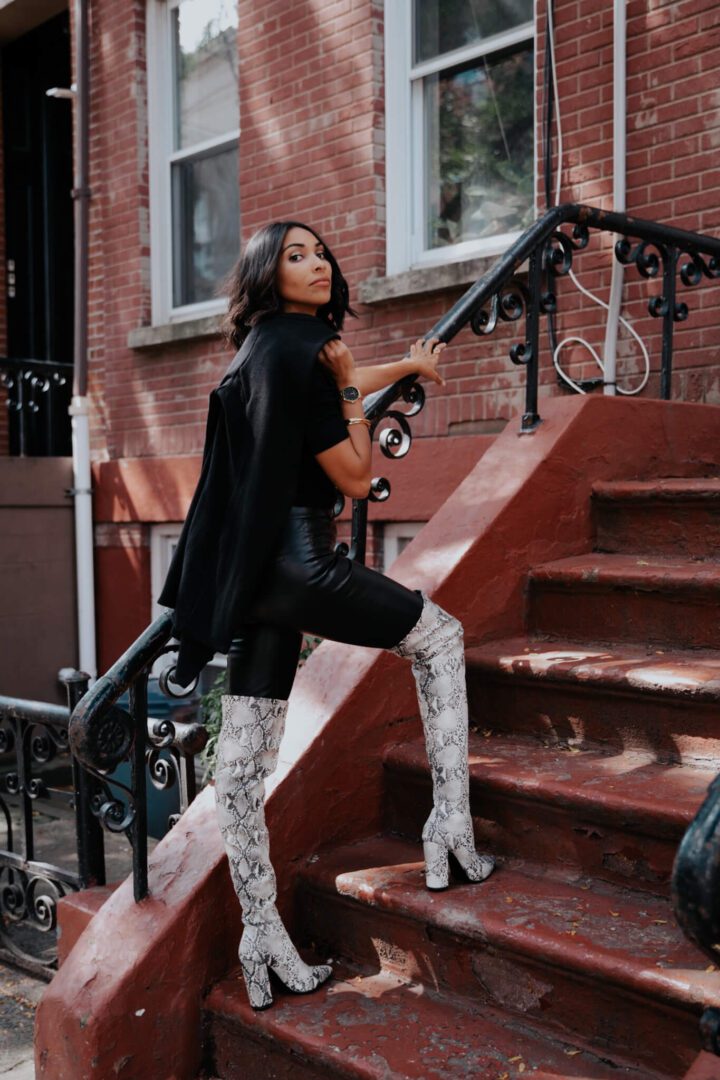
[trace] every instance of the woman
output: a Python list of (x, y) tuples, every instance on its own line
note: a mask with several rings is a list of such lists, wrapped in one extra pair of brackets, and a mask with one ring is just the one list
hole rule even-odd
[(471, 881), (482, 881), (493, 871), (494, 859), (475, 853), (468, 795), (467, 710), (462, 626), (429, 598), (336, 553), (332, 510), (338, 490), (351, 498), (365, 498), (370, 490), (371, 441), (361, 397), (412, 373), (442, 382), (436, 368), (443, 343), (417, 342), (400, 362), (358, 369), (339, 335), (349, 307), (347, 285), (333, 256), (316, 232), (295, 221), (269, 224), (252, 237), (230, 278), (229, 338), (239, 350), (218, 388), (211, 395), (202, 472), (160, 602), (174, 608), (174, 628), (180, 643), (175, 679), (187, 685), (216, 650), (230, 653), (216, 768), (216, 808), (245, 925), (238, 953), (252, 1006), (260, 1009), (271, 1004), (270, 969), (294, 992), (312, 991), (332, 974), (329, 965), (308, 966), (298, 955), (276, 910), (276, 885), (264, 816), (264, 779), (274, 770), (304, 631), (338, 641), (384, 648), (412, 660), (433, 782), (434, 807), (422, 831), (428, 888), (441, 889), (449, 885), (448, 856), (452, 851)]

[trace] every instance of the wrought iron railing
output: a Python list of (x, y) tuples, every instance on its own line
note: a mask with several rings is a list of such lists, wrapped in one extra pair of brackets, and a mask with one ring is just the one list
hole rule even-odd
[[(85, 775), (69, 757), (68, 724), (70, 711), (87, 686), (87, 677), (76, 672), (63, 672), (68, 695), (68, 707), (0, 696), (0, 827), (4, 826), (5, 844), (0, 850), (0, 958), (42, 975), (51, 975), (55, 961), (53, 946), (44, 943), (56, 928), (57, 902), (69, 892), (103, 881), (102, 838), (89, 810), (90, 793)], [(77, 824), (77, 865), (72, 868), (53, 865), (36, 857), (34, 814), (35, 806), (49, 803), (74, 807)], [(54, 786), (48, 776), (48, 765), (65, 760), (70, 783)], [(43, 944), (32, 952), (31, 944), (36, 947), (38, 938)], [(19, 927), (27, 932), (23, 935), (16, 933)]]
[(37, 360), (0, 357), (0, 392), (4, 398), (9, 420), (9, 453), (19, 456), (68, 456), (71, 452), (71, 424), (68, 412), (72, 390), (73, 364), (58, 364)]
[[(57, 963), (54, 945), (58, 901), (69, 892), (106, 883), (104, 831), (124, 834), (133, 846), (133, 864), (141, 876), (147, 849), (147, 826), (145, 792), (146, 766), (153, 786), (161, 791), (177, 787), (179, 812), (183, 811), (195, 795), (194, 757), (204, 746), (208, 736), (202, 724), (166, 718), (147, 717), (147, 671), (139, 670), (132, 685), (132, 716), (104, 695), (104, 723), (93, 723), (93, 690), (88, 691), (88, 675), (67, 669), (60, 675), (67, 688), (68, 707), (0, 696), (0, 838), (4, 827), (5, 845), (0, 847), (0, 958), (44, 976), (52, 976)], [(36, 809), (44, 805), (51, 817), (56, 808), (73, 811), (75, 844), (62, 852), (67, 866), (37, 858)], [(78, 756), (70, 753), (69, 719), (75, 707), (90, 721), (85, 737), (95, 745), (94, 768), (82, 768)], [(135, 766), (130, 788), (109, 773), (130, 751)], [(58, 765), (65, 765), (64, 775), (59, 775)]]
[[(702, 280), (720, 278), (720, 240), (649, 221), (580, 204), (564, 204), (548, 211), (523, 234), (429, 331), (426, 337), (449, 342), (467, 327), (480, 337), (491, 335), (501, 323), (514, 323), (524, 319), (524, 333), (509, 348), (509, 360), (526, 371), (525, 402), (520, 431), (531, 434), (539, 425), (538, 392), (540, 365), (540, 331), (543, 318), (557, 311), (558, 303), (552, 282), (569, 274), (575, 257), (590, 246), (591, 230), (618, 235), (613, 254), (623, 265), (634, 266), (643, 279), (660, 279), (662, 290), (648, 301), (649, 314), (662, 320), (661, 354), (659, 360), (661, 398), (671, 397), (674, 326), (688, 318), (690, 308), (678, 298), (679, 289), (696, 287)], [(373, 421), (372, 434), (381, 422), (391, 421), (379, 436), (379, 446), (386, 458), (402, 458), (410, 449), (412, 435), (408, 421), (424, 407), (425, 394), (412, 375), (366, 398), (365, 413)], [(359, 561), (364, 561), (367, 525), (367, 500), (354, 500), (350, 544), (341, 548)], [(390, 495), (390, 483), (384, 476), (373, 479), (370, 501), (384, 501)], [(411, 406), (405, 413), (392, 407), (401, 398)], [(527, 263), (527, 272), (518, 273)]]
[[(141, 900), (147, 893), (147, 812), (146, 767), (155, 788), (166, 789), (177, 784), (180, 792), (180, 813), (188, 806), (196, 794), (194, 758), (206, 745), (208, 734), (204, 726), (197, 722), (184, 723), (166, 718), (157, 720), (148, 717), (148, 683), (152, 666), (159, 657), (176, 649), (170, 642), (172, 631), (171, 613), (165, 613), (153, 622), (133, 644), (81, 699), (74, 709), (69, 726), (69, 741), (73, 754), (99, 786), (92, 810), (106, 828), (126, 835), (132, 846), (132, 864), (135, 900)], [(160, 678), (160, 687), (167, 696), (176, 699), (186, 695), (183, 688), (173, 686), (171, 676), (173, 668), (171, 663)], [(123, 762), (130, 764), (129, 785), (113, 779), (113, 792), (107, 786), (108, 774)], [(116, 703), (129, 690), (128, 709)], [(167, 749), (169, 756), (161, 755)]]

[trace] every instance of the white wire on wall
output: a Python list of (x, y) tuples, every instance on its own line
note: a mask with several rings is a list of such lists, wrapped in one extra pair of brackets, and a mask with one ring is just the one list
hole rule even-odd
[[(555, 205), (559, 205), (561, 185), (563, 154), (562, 128), (555, 55), (553, 4), (549, 1), (547, 7), (548, 36), (550, 40), (550, 61), (555, 107), (557, 154)], [(553, 352), (553, 363), (559, 377), (574, 390), (579, 393), (587, 392), (562, 369), (559, 359), (560, 351), (569, 344), (577, 344), (585, 348), (592, 356), (600, 370), (605, 374), (605, 366), (596, 349), (584, 338), (574, 335), (563, 338), (556, 346)], [(637, 342), (643, 355), (645, 371), (640, 383), (634, 388), (630, 389), (617, 388), (617, 393), (629, 396), (640, 393), (648, 383), (650, 369), (650, 360), (647, 347), (633, 327), (624, 317), (620, 316), (619, 321)], [(605, 311), (609, 311), (609, 305), (587, 289), (579, 282), (571, 268), (568, 275), (577, 289)]]

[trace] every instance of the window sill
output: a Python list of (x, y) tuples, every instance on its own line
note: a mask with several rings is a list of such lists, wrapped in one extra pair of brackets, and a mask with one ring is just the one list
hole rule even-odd
[(420, 267), (401, 273), (387, 277), (370, 278), (360, 283), (358, 290), (358, 300), (367, 305), (377, 304), (408, 296), (452, 289), (460, 286), (472, 284), (496, 262), (500, 255), (480, 257), (428, 267)]
[(161, 325), (137, 327), (129, 332), (127, 340), (128, 348), (139, 350), (175, 343), (216, 336), (220, 334), (220, 326), (223, 314), (214, 314)]

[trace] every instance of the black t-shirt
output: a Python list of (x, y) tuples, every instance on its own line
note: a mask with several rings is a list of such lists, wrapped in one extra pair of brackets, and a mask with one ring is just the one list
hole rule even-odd
[(315, 365), (311, 379), (298, 482), (293, 505), (333, 508), (337, 497), (337, 491), (327, 475), (313, 457), (350, 437), (344, 419), (336, 383), (325, 367), (318, 361)]

